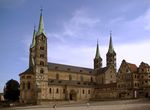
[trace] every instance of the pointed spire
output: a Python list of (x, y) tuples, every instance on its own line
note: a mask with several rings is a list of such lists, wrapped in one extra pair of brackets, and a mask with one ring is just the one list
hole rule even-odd
[(97, 45), (95, 58), (100, 58), (99, 48), (98, 39), (97, 41)]
[(112, 32), (110, 30), (110, 37), (109, 46), (108, 53), (112, 53), (115, 52), (113, 47), (112, 38)]
[(35, 28), (37, 27), (34, 26), (33, 36), (32, 41), (32, 43), (30, 47), (31, 48), (35, 46), (35, 41), (36, 33), (36, 29)]
[(41, 10), (39, 11), (41, 11), (39, 24), (37, 35), (39, 35), (43, 33), (45, 36), (44, 27), (43, 16), (42, 15), (43, 9), (41, 7)]

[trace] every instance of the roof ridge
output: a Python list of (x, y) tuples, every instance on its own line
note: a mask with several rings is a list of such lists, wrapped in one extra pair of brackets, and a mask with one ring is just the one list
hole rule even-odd
[(55, 64), (63, 66), (73, 67), (78, 68), (87, 69), (94, 70), (91, 68), (83, 67), (79, 66), (75, 66), (67, 64), (63, 64), (59, 63), (48, 62), (48, 64)]

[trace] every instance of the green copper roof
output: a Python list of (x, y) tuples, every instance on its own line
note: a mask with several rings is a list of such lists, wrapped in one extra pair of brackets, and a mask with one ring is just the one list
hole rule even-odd
[(112, 53), (115, 52), (113, 47), (112, 40), (112, 33), (110, 33), (110, 37), (109, 46), (108, 53)]
[(99, 47), (98, 41), (97, 40), (97, 45), (95, 58), (100, 58)]
[(35, 43), (36, 31), (34, 26), (33, 36), (32, 43), (30, 46), (30, 48), (34, 47), (35, 45)]
[(41, 11), (39, 24), (37, 35), (39, 35), (43, 33), (45, 35), (44, 29), (44, 25), (42, 13), (42, 8)]

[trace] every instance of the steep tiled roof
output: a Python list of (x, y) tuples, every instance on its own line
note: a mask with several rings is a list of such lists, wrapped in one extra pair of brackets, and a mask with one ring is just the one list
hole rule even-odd
[(53, 63), (49, 62), (48, 65), (48, 69), (51, 70), (65, 71), (67, 71), (79, 73), (79, 72), (84, 73), (88, 73), (89, 74), (93, 73), (93, 69), (89, 68), (80, 67), (68, 65), (61, 64)]
[(131, 63), (127, 63), (128, 65), (128, 66), (132, 72), (136, 72), (137, 70), (137, 66), (136, 65)]

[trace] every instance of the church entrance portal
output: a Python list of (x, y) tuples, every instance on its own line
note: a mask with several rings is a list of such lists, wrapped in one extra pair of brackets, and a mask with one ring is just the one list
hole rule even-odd
[(76, 92), (74, 91), (76, 90), (71, 90), (69, 96), (70, 100), (74, 100), (75, 101), (77, 96)]

